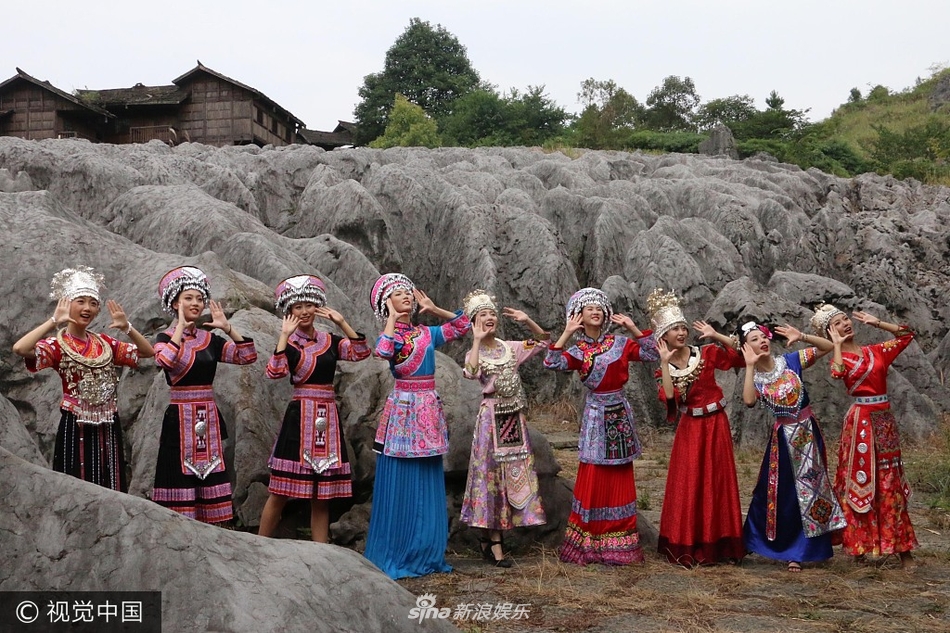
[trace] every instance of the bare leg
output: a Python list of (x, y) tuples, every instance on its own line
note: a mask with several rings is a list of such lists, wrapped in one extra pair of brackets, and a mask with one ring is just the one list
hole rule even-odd
[(279, 524), (282, 512), (289, 498), (285, 496), (270, 494), (262, 511), (258, 535), (268, 537), (272, 536), (276, 531)]
[(314, 542), (329, 543), (329, 501), (325, 499), (311, 499), (311, 537)]

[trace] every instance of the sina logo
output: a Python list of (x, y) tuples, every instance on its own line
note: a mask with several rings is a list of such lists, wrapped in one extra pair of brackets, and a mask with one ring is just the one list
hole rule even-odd
[(416, 607), (410, 609), (408, 619), (417, 619), (420, 623), (429, 618), (436, 619), (446, 619), (450, 617), (451, 612), (451, 608), (444, 608), (440, 609), (435, 607), (436, 597), (434, 594), (422, 594), (416, 600)]

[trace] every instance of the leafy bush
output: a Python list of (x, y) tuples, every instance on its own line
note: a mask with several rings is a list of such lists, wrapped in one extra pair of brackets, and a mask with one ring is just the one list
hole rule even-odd
[(665, 152), (688, 153), (698, 153), (699, 144), (706, 139), (707, 135), (691, 132), (661, 132), (650, 130), (638, 130), (628, 134), (623, 140), (623, 149), (636, 149), (655, 150)]
[(388, 121), (384, 134), (370, 143), (370, 147), (379, 148), (386, 148), (400, 146), (414, 146), (437, 147), (441, 145), (437, 124), (421, 107), (409, 102), (405, 96), (397, 93), (393, 107), (389, 114)]

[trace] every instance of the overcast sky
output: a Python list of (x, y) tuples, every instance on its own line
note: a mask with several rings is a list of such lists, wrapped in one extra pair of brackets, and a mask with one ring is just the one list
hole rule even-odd
[(578, 112), (577, 93), (584, 78), (612, 79), (641, 101), (668, 75), (691, 76), (703, 101), (738, 94), (750, 94), (761, 109), (770, 90), (777, 90), (790, 108), (807, 109), (813, 122), (825, 118), (857, 87), (865, 94), (875, 84), (899, 91), (930, 75), (931, 65), (950, 63), (950, 0), (784, 0), (561, 1), (557, 0), (324, 1), (166, 0), (159, 2), (86, 0), (32, 2), (12, 0), (4, 3), (0, 41), (0, 81), (15, 75), (15, 66), (66, 91), (165, 84), (201, 63), (261, 91), (315, 129), (332, 129), (339, 119), (350, 120), (364, 76), (382, 69), (386, 51), (414, 17), (445, 27), (461, 41), (480, 76), (503, 90), (544, 84), (548, 95), (569, 112)]

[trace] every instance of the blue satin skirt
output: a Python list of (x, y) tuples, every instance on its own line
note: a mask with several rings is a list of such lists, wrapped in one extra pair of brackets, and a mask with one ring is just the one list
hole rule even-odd
[(448, 518), (442, 456), (415, 458), (396, 458), (378, 454), (377, 458), (371, 517), (364, 556), (392, 579), (422, 576), (433, 573), (445, 573), (453, 571), (445, 559), (448, 534)]

